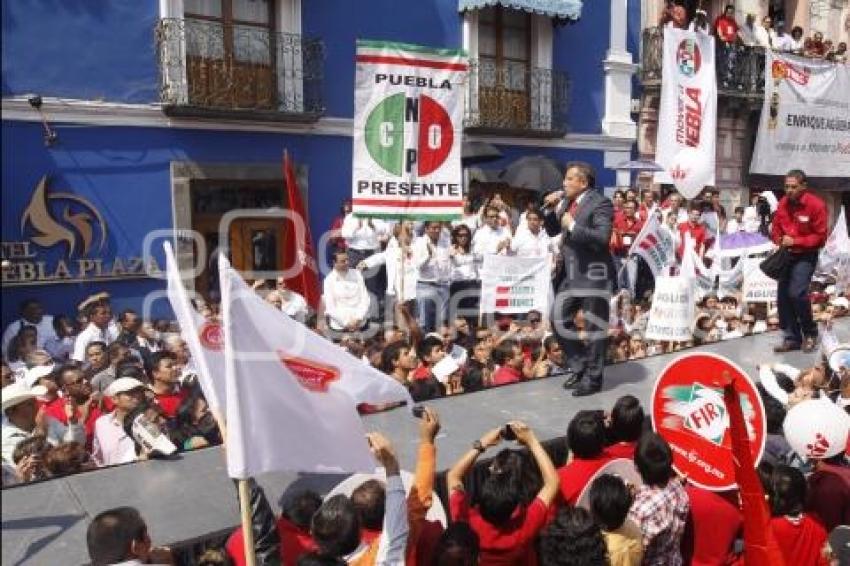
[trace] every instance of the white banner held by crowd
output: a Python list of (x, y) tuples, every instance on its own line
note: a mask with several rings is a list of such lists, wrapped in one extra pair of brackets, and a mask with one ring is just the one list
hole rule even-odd
[(695, 305), (692, 280), (681, 276), (661, 276), (655, 278), (655, 286), (645, 336), (647, 340), (673, 341), (678, 342), (691, 340), (695, 314)]
[(830, 273), (840, 266), (846, 268), (850, 254), (850, 238), (848, 234), (844, 207), (842, 207), (833, 229), (819, 255), (819, 260), (817, 268), (817, 272)]
[(675, 262), (675, 239), (670, 230), (659, 221), (655, 207), (649, 214), (646, 222), (638, 235), (629, 250), (629, 256), (634, 254), (643, 258), (650, 268), (654, 276), (659, 276), (665, 267)]
[(224, 367), (227, 395), (227, 459), (229, 476), (242, 479), (273, 471), (330, 472), (372, 472), (375, 466), (356, 407), (365, 402), (376, 404), (405, 401), (412, 407), (412, 401), (405, 387), (284, 314), (249, 288), (222, 254), (219, 261), (222, 301), (225, 362)]
[(461, 160), (465, 87), (469, 62), (462, 50), (433, 48), (392, 42), (357, 40), (353, 148), (352, 202), (354, 215), (365, 217), (374, 217), (452, 220), (461, 217), (463, 190)]
[(750, 171), (758, 174), (783, 175), (791, 169), (801, 169), (811, 176), (838, 177), (850, 177), (850, 71), (848, 65), (766, 50), (764, 101)]
[(481, 274), (482, 283), (480, 307), (482, 313), (520, 314), (535, 310), (548, 317), (549, 301), (552, 287), (550, 270), (548, 257), (521, 257), (486, 254), (484, 258)]
[(713, 186), (715, 182), (715, 158), (717, 103), (714, 38), (704, 33), (665, 27), (664, 33), (662, 83), (657, 132), (656, 161), (664, 167), (665, 171), (656, 174), (656, 182), (671, 183), (687, 198), (693, 198), (706, 186)]
[[(191, 359), (198, 371), (198, 382), (210, 408), (217, 418), (224, 418), (226, 407), (226, 388), (221, 370), (224, 364), (222, 328), (219, 323), (205, 320), (192, 305), (182, 282), (170, 242), (164, 242), (167, 271), (167, 294), (184, 339), (191, 355)], [(217, 376), (213, 374), (213, 369), (219, 370)]]
[(760, 269), (760, 259), (749, 260), (748, 258), (742, 258), (742, 262), (746, 262), (743, 268), (743, 278), (742, 301), (748, 303), (771, 303), (777, 301), (778, 289), (778, 285), (777, 281), (769, 277)]

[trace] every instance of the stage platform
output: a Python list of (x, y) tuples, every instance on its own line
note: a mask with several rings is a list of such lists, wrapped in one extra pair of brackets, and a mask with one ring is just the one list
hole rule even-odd
[[(228, 478), (220, 446), (182, 455), (178, 461), (151, 461), (94, 471), (86, 474), (2, 490), (2, 563), (9, 566), (23, 564), (86, 564), (85, 532), (90, 519), (104, 509), (124, 505), (136, 506), (147, 521), (151, 537), (156, 545), (185, 546), (229, 531), (239, 522), (235, 486)], [(485, 431), (513, 419), (524, 420), (534, 428), (542, 441), (554, 441), (564, 436), (570, 417), (580, 409), (609, 409), (620, 395), (633, 394), (647, 406), (656, 376), (679, 354), (671, 354), (608, 366), (602, 393), (577, 400), (561, 387), (562, 379), (538, 380), (431, 402), (440, 414), (443, 428), (438, 438), (438, 470), (445, 470)], [(798, 352), (777, 356), (771, 349), (781, 338), (776, 332), (694, 348), (686, 352), (706, 351), (729, 357), (755, 379), (757, 364), (783, 361), (802, 368), (813, 363), (817, 355)], [(384, 432), (394, 442), (403, 468), (413, 469), (418, 438), (417, 421), (404, 409), (365, 417), (368, 429)], [(343, 477), (290, 474), (274, 474), (260, 478), (273, 507), (288, 490), (311, 487), (325, 493)], [(840, 341), (850, 341), (850, 320), (844, 319), (835, 323), (835, 331)]]

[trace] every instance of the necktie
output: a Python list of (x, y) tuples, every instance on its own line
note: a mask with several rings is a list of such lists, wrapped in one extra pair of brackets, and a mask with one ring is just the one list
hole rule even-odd
[(578, 207), (578, 199), (573, 199), (570, 204), (568, 210), (568, 214), (569, 212), (570, 216), (574, 217)]

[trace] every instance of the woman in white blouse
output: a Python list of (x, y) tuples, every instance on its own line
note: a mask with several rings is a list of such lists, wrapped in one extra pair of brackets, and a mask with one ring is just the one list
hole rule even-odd
[(465, 318), (471, 329), (477, 325), (480, 294), (480, 284), (477, 259), (472, 251), (472, 232), (468, 226), (462, 224), (455, 227), (451, 233), (450, 263), (451, 269), (449, 320), (457, 318)]

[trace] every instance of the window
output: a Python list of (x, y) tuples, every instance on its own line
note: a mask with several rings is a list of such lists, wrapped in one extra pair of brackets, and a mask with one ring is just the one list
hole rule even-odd
[(235, 108), (250, 108), (271, 109), (276, 105), (275, 63), (274, 0), (184, 0), (184, 10), (189, 103), (204, 106), (221, 106)]
[(529, 73), (531, 66), (531, 14), (521, 11), (507, 9), (497, 6), (481, 10), (478, 18), (479, 101), (483, 121), (503, 123), (507, 128), (522, 128), (527, 126), (529, 121)]

